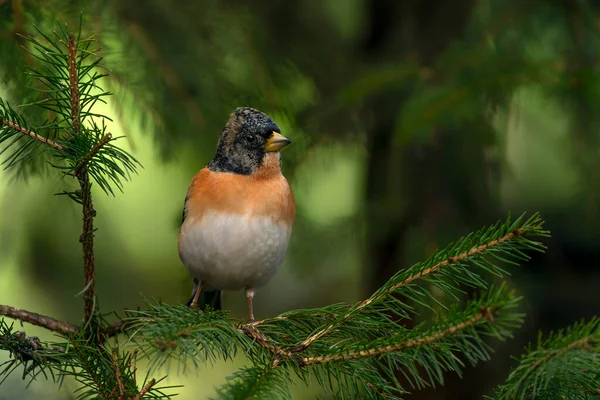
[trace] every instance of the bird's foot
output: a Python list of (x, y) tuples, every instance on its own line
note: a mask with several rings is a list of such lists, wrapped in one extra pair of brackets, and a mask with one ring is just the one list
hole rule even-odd
[(204, 312), (197, 303), (195, 304), (194, 305), (193, 303), (188, 306), (190, 310), (196, 310), (200, 313), (204, 313)]

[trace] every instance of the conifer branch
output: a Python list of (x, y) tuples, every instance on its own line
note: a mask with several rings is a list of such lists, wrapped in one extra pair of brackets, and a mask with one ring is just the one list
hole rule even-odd
[(13, 307), (5, 305), (0, 305), (0, 314), (8, 317), (14, 319), (34, 325), (39, 326), (58, 333), (64, 335), (72, 334), (78, 331), (78, 327), (62, 321), (57, 320), (53, 318)]
[(515, 229), (499, 238), (495, 239), (464, 252), (456, 256), (452, 256), (430, 267), (420, 271), (395, 284), (394, 284), (382, 291), (379, 291), (356, 306), (352, 308), (340, 319), (325, 328), (320, 330), (304, 340), (298, 347), (293, 349), (294, 352), (301, 351), (307, 348), (313, 343), (333, 331), (341, 325), (345, 323), (354, 315), (374, 302), (378, 301), (394, 292), (400, 288), (409, 284), (416, 280), (437, 272), (447, 266), (461, 261), (473, 256), (484, 252), (492, 248), (524, 234), (528, 231), (527, 227)]
[(83, 170), (87, 165), (92, 158), (99, 152), (101, 148), (109, 142), (112, 138), (112, 134), (105, 134), (102, 138), (92, 149), (77, 165), (74, 169), (74, 173), (77, 175), (79, 171)]
[(63, 152), (64, 150), (63, 146), (48, 138), (42, 136), (34, 132), (30, 129), (28, 129), (16, 123), (1, 117), (0, 118), (0, 129), (4, 126), (11, 128), (13, 130), (30, 137), (59, 151)]
[(156, 383), (156, 379), (152, 379), (146, 383), (143, 387), (141, 391), (134, 397), (134, 400), (141, 400), (152, 388)]
[[(91, 184), (89, 174), (86, 168), (88, 162), (93, 156), (105, 143), (101, 140), (81, 162), (82, 169), (74, 169), (80, 185), (81, 195), (81, 201), (83, 209), (83, 230), (79, 240), (82, 244), (84, 264), (84, 283), (85, 291), (83, 295), (84, 303), (84, 323), (87, 323), (93, 315), (96, 301), (95, 296), (95, 265), (93, 245), (94, 237), (94, 229), (93, 220), (95, 213), (93, 206), (91, 191)], [(72, 127), (75, 136), (81, 136), (81, 130), (79, 88), (79, 80), (77, 68), (77, 43), (74, 35), (69, 33), (67, 46), (68, 50), (68, 65)], [(106, 141), (110, 140), (109, 136)]]
[(453, 335), (465, 329), (473, 326), (480, 321), (487, 318), (491, 322), (493, 322), (493, 314), (491, 308), (484, 308), (481, 313), (474, 316), (463, 322), (431, 335), (427, 335), (421, 338), (413, 339), (393, 345), (356, 351), (350, 351), (344, 354), (334, 354), (302, 358), (304, 365), (317, 364), (323, 364), (328, 362), (341, 361), (346, 361), (359, 358), (372, 357), (377, 357), (387, 353), (399, 351), (410, 348), (427, 345)]
[(102, 328), (98, 331), (99, 335), (98, 341), (102, 342), (107, 338), (113, 337), (119, 334), (124, 332), (127, 328), (131, 321), (125, 320), (119, 320), (106, 327)]
[(532, 349), (530, 345), (527, 352), (521, 357), (519, 365), (512, 370), (505, 384), (499, 386), (496, 392), (497, 399), (505, 400), (533, 398), (590, 398), (589, 394), (593, 394), (600, 386), (600, 319), (594, 318), (588, 322), (580, 322), (566, 329), (553, 333), (543, 343), (540, 335), (536, 349)]
[(281, 364), (282, 360), (289, 359), (293, 356), (293, 352), (288, 351), (277, 345), (272, 343), (269, 339), (264, 333), (254, 326), (249, 324), (248, 326), (240, 326), (239, 331), (243, 333), (247, 336), (255, 341), (255, 343), (271, 352), (273, 356), (273, 361), (270, 368), (274, 368)]
[[(530, 375), (536, 371), (542, 364), (549, 362), (553, 358), (575, 349), (580, 349), (582, 348), (589, 351), (592, 349), (591, 342), (594, 339), (600, 339), (600, 334), (596, 334), (594, 335), (590, 335), (576, 340), (559, 349), (553, 351), (544, 357), (536, 361), (532, 365), (532, 367), (526, 375), (526, 377)], [(594, 347), (598, 347), (600, 351), (600, 347), (598, 344)]]
[(78, 178), (80, 184), (83, 209), (83, 231), (80, 237), (80, 241), (82, 244), (84, 259), (84, 278), (85, 292), (83, 296), (84, 300), (84, 322), (88, 322), (94, 313), (95, 301), (95, 264), (93, 247), (94, 233), (93, 220), (95, 213), (93, 206), (91, 192), (91, 183), (87, 171), (82, 171)]
[(75, 135), (80, 135), (81, 133), (80, 129), (81, 125), (80, 116), (79, 83), (77, 67), (77, 43), (73, 34), (69, 34), (67, 47), (68, 49), (68, 68), (70, 88), (70, 100), (72, 127)]
[(117, 389), (118, 387), (119, 393), (119, 399), (125, 398), (126, 391), (125, 388), (121, 371), (119, 365), (117, 354), (113, 352), (112, 355), (113, 363), (116, 377), (117, 385), (113, 390), (113, 392), (111, 392), (111, 397)]

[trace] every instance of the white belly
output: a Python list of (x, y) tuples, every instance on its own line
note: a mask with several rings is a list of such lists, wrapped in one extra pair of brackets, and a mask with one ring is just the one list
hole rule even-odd
[(181, 259), (192, 276), (217, 289), (241, 289), (247, 287), (259, 287), (265, 285), (277, 271), (282, 263), (288, 246), (291, 230), (286, 224), (273, 222), (268, 216), (252, 217), (245, 215), (226, 215), (215, 212), (210, 212), (202, 216), (201, 222), (194, 221), (191, 217), (187, 218), (181, 231), (179, 249)]

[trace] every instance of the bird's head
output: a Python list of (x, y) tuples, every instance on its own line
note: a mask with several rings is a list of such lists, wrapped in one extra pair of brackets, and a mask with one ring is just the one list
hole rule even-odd
[(276, 152), (291, 143), (291, 140), (282, 135), (280, 129), (270, 117), (254, 108), (244, 107), (235, 110), (231, 115), (221, 134), (214, 159), (208, 165), (210, 170), (224, 172), (231, 172), (246, 175), (250, 175), (260, 167), (268, 153)]

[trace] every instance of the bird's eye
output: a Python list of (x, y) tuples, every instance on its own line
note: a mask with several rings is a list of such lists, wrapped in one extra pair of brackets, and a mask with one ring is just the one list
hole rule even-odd
[(247, 137), (246, 140), (248, 143), (252, 143), (256, 140), (255, 139), (254, 135), (251, 135)]

